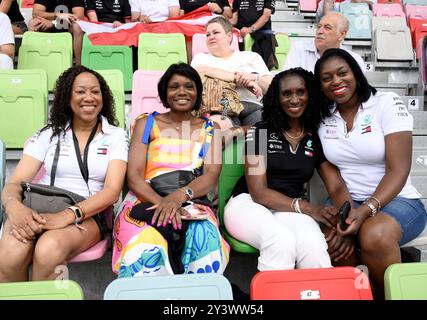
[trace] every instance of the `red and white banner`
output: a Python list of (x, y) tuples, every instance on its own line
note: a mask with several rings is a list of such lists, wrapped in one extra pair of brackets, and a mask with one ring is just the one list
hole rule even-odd
[(137, 22), (124, 24), (117, 28), (113, 28), (111, 23), (99, 23), (83, 21), (77, 21), (84, 32), (87, 33), (89, 38), (94, 45), (115, 45), (138, 46), (138, 37), (140, 33), (182, 33), (188, 40), (196, 33), (205, 33), (205, 25), (214, 15), (209, 9), (208, 5), (204, 6), (186, 14), (175, 18), (170, 18), (162, 22), (147, 23)]

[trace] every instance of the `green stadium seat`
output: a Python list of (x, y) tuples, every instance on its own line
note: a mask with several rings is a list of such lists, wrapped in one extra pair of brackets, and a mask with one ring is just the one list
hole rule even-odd
[(95, 70), (112, 69), (117, 69), (122, 71), (125, 91), (132, 91), (133, 66), (132, 49), (126, 46), (104, 46), (92, 45), (86, 34), (85, 35), (83, 40), (82, 55), (82, 65)]
[(147, 70), (166, 70), (171, 64), (179, 62), (187, 62), (187, 55), (185, 39), (184, 35), (179, 33), (160, 34), (156, 33), (142, 33), (139, 35), (138, 56), (138, 69)]
[(30, 89), (37, 90), (41, 91), (45, 98), (44, 97), (45, 108), (44, 108), (47, 118), (48, 94), (48, 90), (47, 75), (46, 71), (41, 69), (37, 69), (21, 70), (16, 69), (14, 70), (0, 70), (0, 88), (5, 89), (16, 89), (20, 90), (25, 89)]
[(45, 98), (41, 91), (33, 89), (2, 89), (0, 92), (0, 136), (6, 145), (6, 148), (23, 148), (25, 141), (35, 133), (39, 129), (47, 123), (47, 119), (45, 103)]
[(122, 71), (117, 69), (111, 70), (95, 70), (103, 76), (109, 86), (115, 100), (115, 104), (116, 116), (119, 122), (119, 127), (125, 128), (125, 103), (124, 88), (123, 75)]
[(0, 283), (0, 300), (84, 300), (84, 295), (82, 289), (79, 284), (71, 280), (51, 280), (47, 281), (34, 281), (20, 282)]
[[(6, 173), (5, 170), (6, 166), (5, 159), (5, 153), (6, 153), (5, 149), (5, 145), (1, 139), (0, 141), (0, 200), (1, 198), (1, 191), (3, 190), (5, 183), (5, 177)], [(3, 207), (4, 206), (0, 205), (0, 229), (2, 224), (3, 218)]]
[(386, 300), (427, 300), (427, 263), (419, 262), (415, 263), (401, 263), (390, 265), (386, 270), (384, 277), (384, 282), (385, 296)]
[(222, 233), (225, 239), (230, 245), (233, 250), (243, 253), (257, 253), (258, 250), (247, 244), (233, 238), (227, 231), (224, 224), (224, 209), (228, 200), (231, 196), (232, 191), (235, 185), (242, 175), (244, 175), (244, 160), (243, 156), (244, 144), (244, 139), (238, 139), (237, 141), (229, 144), (223, 152), (222, 161), (222, 167), (218, 185), (219, 209), (219, 216)]
[(18, 62), (18, 69), (42, 69), (47, 72), (48, 86), (48, 91), (53, 91), (57, 78), (67, 69), (72, 66), (72, 38), (71, 34), (67, 32), (59, 33), (54, 33), (32, 32), (28, 31), (23, 34), (22, 42), (19, 49)]

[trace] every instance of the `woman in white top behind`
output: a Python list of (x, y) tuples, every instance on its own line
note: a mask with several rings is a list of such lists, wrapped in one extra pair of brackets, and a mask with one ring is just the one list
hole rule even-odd
[(236, 84), (236, 90), (245, 109), (236, 117), (232, 118), (233, 124), (237, 126), (241, 126), (245, 131), (251, 126), (261, 120), (261, 98), (266, 92), (272, 80), (272, 77), (260, 54), (248, 51), (236, 51), (231, 47), (232, 37), (232, 24), (220, 15), (210, 20), (206, 25), (207, 45), (209, 53), (199, 53), (192, 60), (191, 65), (202, 75), (206, 75), (228, 81), (234, 81)]
[[(40, 130), (29, 142), (24, 150), (23, 156), (5, 187), (1, 199), (5, 208), (6, 218), (0, 243), (0, 282), (28, 281), (29, 277), (28, 268), (32, 264), (31, 280), (53, 280), (59, 275), (55, 273), (57, 266), (65, 264), (72, 257), (86, 250), (102, 239), (103, 232), (107, 230), (104, 211), (118, 200), (124, 180), (127, 165), (128, 139), (124, 130), (114, 126), (117, 122), (114, 111), (114, 101), (105, 80), (97, 73), (82, 66), (76, 66), (65, 71), (58, 79), (48, 125)], [(54, 185), (85, 197), (86, 199), (71, 207), (55, 213), (36, 212), (22, 203), (21, 182), (31, 182), (41, 167), (45, 166), (47, 174), (41, 179), (40, 184), (48, 184), (55, 170), (51, 171), (58, 139), (60, 148)], [(82, 158), (82, 171), (77, 159)]]
[(160, 22), (172, 17), (178, 17), (180, 12), (179, 0), (130, 0), (131, 12), (131, 21), (134, 22), (144, 22), (142, 23)]

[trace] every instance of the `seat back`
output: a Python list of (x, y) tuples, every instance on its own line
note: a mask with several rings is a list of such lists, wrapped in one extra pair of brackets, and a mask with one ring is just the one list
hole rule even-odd
[(231, 196), (233, 189), (240, 177), (244, 175), (244, 139), (237, 139), (237, 141), (232, 142), (227, 146), (223, 152), (222, 157), (222, 166), (218, 184), (218, 193), (219, 207), (218, 205), (220, 225), (224, 227), (224, 217), (223, 219), (225, 205)]
[(427, 6), (421, 6), (410, 4), (409, 4), (405, 7), (406, 9), (406, 14), (408, 19), (412, 18), (415, 19), (427, 19)]
[(391, 27), (395, 26), (399, 27), (403, 27), (407, 26), (406, 21), (406, 19), (399, 17), (394, 17), (388, 18), (390, 17), (374, 17), (376, 16), (372, 17), (372, 32), (375, 36), (376, 29), (378, 26)]
[(2, 89), (0, 92), (0, 135), (7, 148), (23, 148), (25, 141), (35, 133), (40, 128), (47, 123), (47, 118), (45, 102), (46, 101), (41, 91), (33, 89)]
[(269, 271), (262, 271), (257, 273), (253, 278), (251, 282), (250, 289), (251, 300), (373, 300), (368, 277), (361, 270), (351, 267), (336, 267), (334, 268), (304, 269)]
[(23, 8), (33, 8), (34, 2), (34, 0), (22, 0), (21, 3), (20, 7)]
[(409, 4), (418, 5), (427, 5), (427, 0), (403, 0), (403, 2), (405, 5), (405, 6)]
[(211, 274), (206, 273), (202, 274), (181, 274), (169, 276), (148, 277), (136, 278), (120, 278), (113, 281), (108, 285), (104, 293), (104, 300), (175, 300), (179, 299), (186, 300), (231, 300), (233, 299), (231, 286), (227, 279), (221, 275), (213, 273)]
[(23, 89), (32, 89), (41, 91), (45, 97), (46, 112), (47, 114), (48, 96), (48, 87), (47, 74), (45, 70), (41, 69), (37, 69), (21, 70), (16, 69), (12, 70), (0, 70), (0, 88)]
[(138, 48), (138, 69), (149, 70), (166, 70), (171, 64), (179, 62), (187, 62), (187, 54), (184, 34), (178, 33), (170, 33), (166, 34), (152, 33), (142, 33), (139, 35)]
[(421, 56), (423, 39), (427, 36), (427, 26), (422, 26), (415, 29), (414, 37), (415, 45), (415, 49), (417, 58), (418, 60)]
[(286, 57), (290, 49), (291, 45), (290, 39), (289, 39), (288, 35), (280, 33), (276, 33), (275, 35), (278, 46), (275, 49), (275, 54), (279, 64), (278, 70), (283, 70)]
[[(209, 51), (206, 42), (206, 34), (202, 33), (195, 33), (192, 37), (192, 58), (198, 53), (209, 53)], [(237, 37), (233, 32), (233, 37), (231, 47), (235, 50), (240, 51)]]
[[(1, 199), (1, 191), (3, 190), (5, 183), (5, 178), (6, 174), (5, 167), (6, 169), (5, 154), (5, 145), (1, 139), (0, 140), (0, 201)], [(4, 206), (0, 205), (0, 229), (2, 224), (3, 218), (3, 207)]]
[(402, 263), (390, 265), (386, 270), (384, 276), (384, 282), (385, 296), (386, 300), (427, 300), (427, 263)]
[(299, 11), (302, 12), (316, 12), (317, 8), (317, 1), (315, 0), (300, 0), (299, 3)]
[(387, 17), (400, 17), (405, 18), (406, 16), (402, 9), (402, 7), (400, 4), (396, 3), (382, 4), (384, 3), (374, 3), (372, 6), (373, 10), (373, 14), (374, 16)]
[(416, 44), (415, 33), (416, 29), (422, 29), (427, 28), (427, 19), (418, 19), (410, 18), (409, 21), (409, 26), (412, 38), (412, 44), (413, 48), (416, 48)]
[(132, 49), (126, 46), (104, 46), (92, 45), (86, 34), (83, 39), (82, 56), (82, 65), (86, 66), (92, 69), (99, 70), (110, 69), (117, 69), (122, 72), (123, 86), (125, 91), (129, 91), (132, 90), (133, 64)]
[(72, 66), (72, 39), (71, 34), (67, 32), (55, 33), (34, 32), (28, 31), (23, 34), (22, 42), (19, 49), (18, 62), (18, 69), (42, 69), (47, 72), (48, 88), (49, 92), (53, 90), (57, 79), (62, 72)]
[(117, 69), (113, 69), (111, 70), (108, 69), (104, 70), (95, 70), (103, 76), (111, 90), (115, 103), (115, 111), (116, 117), (119, 122), (119, 127), (125, 128), (125, 100), (124, 89), (123, 74), (121, 70)]
[[(398, 61), (412, 61), (414, 58), (413, 52), (411, 44), (411, 40), (410, 31), (408, 27), (404, 26), (392, 26), (388, 27), (380, 26), (376, 28), (374, 39), (375, 44), (377, 52), (377, 60)], [(399, 46), (394, 45), (399, 42)]]
[(372, 12), (367, 4), (368, 3), (344, 3), (344, 2), (340, 4), (340, 12), (349, 19), (350, 25), (349, 30), (347, 34), (346, 39), (351, 39), (368, 40), (372, 38), (371, 31), (371, 26)]
[(51, 280), (47, 281), (40, 281), (18, 282), (0, 283), (0, 300), (84, 300), (84, 295), (82, 289), (79, 284), (71, 280)]
[(155, 111), (162, 113), (170, 111), (164, 107), (160, 100), (158, 94), (157, 85), (159, 80), (164, 72), (162, 71), (153, 71), (137, 70), (134, 74), (134, 88), (132, 92), (131, 125), (132, 127), (135, 119), (141, 114), (144, 113), (151, 113)]

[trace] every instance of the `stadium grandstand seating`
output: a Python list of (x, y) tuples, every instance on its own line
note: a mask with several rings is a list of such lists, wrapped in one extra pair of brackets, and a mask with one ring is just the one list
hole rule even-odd
[(70, 33), (53, 33), (33, 32), (29, 31), (24, 33), (19, 51), (18, 62), (18, 69), (43, 69), (47, 72), (48, 78), (48, 90), (52, 91), (57, 79), (61, 73), (72, 65), (72, 37)]
[(125, 128), (125, 100), (124, 89), (123, 74), (121, 70), (117, 69), (106, 69), (104, 70), (96, 70), (103, 76), (110, 88), (114, 98), (115, 102), (115, 108), (116, 116), (119, 122), (119, 126), (122, 128)]
[(166, 70), (170, 64), (178, 62), (187, 62), (187, 53), (184, 35), (177, 33), (163, 34), (155, 33), (157, 34), (144, 33), (139, 34), (138, 49), (138, 69), (147, 70)]
[(121, 71), (124, 84), (124, 90), (129, 92), (132, 88), (133, 63), (132, 49), (126, 46), (122, 46), (92, 45), (86, 34), (85, 35), (83, 40), (82, 55), (82, 65), (83, 65), (96, 70), (111, 69), (117, 69)]
[(391, 265), (387, 268), (384, 277), (384, 282), (385, 296), (386, 300), (427, 300), (427, 263), (402, 263)]
[(213, 273), (205, 274), (182, 274), (170, 276), (165, 276), (138, 278), (120, 278), (111, 282), (106, 289), (104, 295), (104, 300), (199, 300), (232, 300), (233, 298), (231, 286), (229, 282), (224, 276)]
[(5, 283), (0, 283), (0, 300), (83, 300), (84, 296), (82, 288), (77, 282), (70, 280), (52, 280), (48, 281), (15, 282)]

